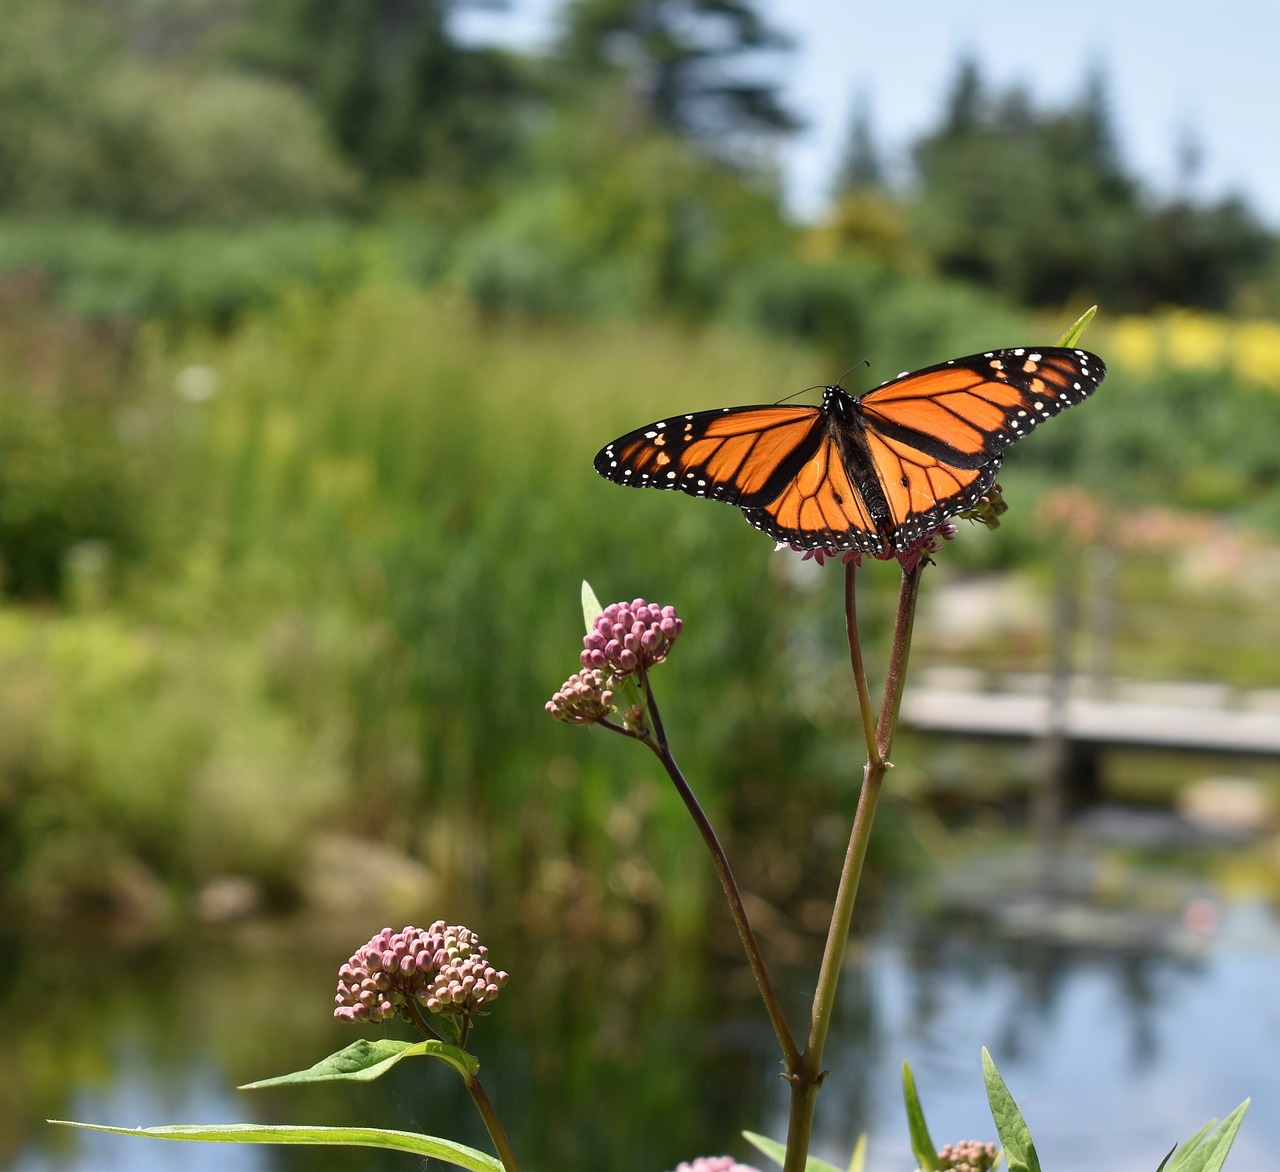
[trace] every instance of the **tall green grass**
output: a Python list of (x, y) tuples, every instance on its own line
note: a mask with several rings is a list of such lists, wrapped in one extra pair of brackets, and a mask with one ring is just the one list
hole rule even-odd
[[(181, 892), (221, 873), (249, 874), (283, 901), (304, 890), (308, 842), (328, 831), (386, 841), (429, 864), (444, 892), (466, 885), (531, 918), (596, 925), (610, 912), (696, 931), (707, 873), (675, 798), (639, 747), (549, 721), (542, 704), (578, 663), (580, 579), (589, 578), (603, 601), (640, 596), (679, 606), (688, 628), (656, 684), (682, 763), (712, 811), (725, 815), (738, 860), (779, 901), (803, 890), (838, 845), (779, 870), (773, 837), (795, 847), (845, 824), (859, 771), (840, 613), (840, 573), (778, 554), (730, 508), (673, 494), (626, 491), (595, 476), (590, 460), (605, 441), (650, 419), (703, 407), (777, 399), (833, 374), (811, 350), (722, 328), (665, 323), (493, 321), (460, 297), (365, 281), (349, 292), (295, 291), (227, 331), (144, 327), (115, 388), (95, 399), (129, 483), (129, 559), (102, 557), (80, 541), (68, 554), (62, 607), (9, 610), (0, 624), (0, 869), (29, 900), (101, 899), (128, 887), (136, 864)], [(945, 568), (1047, 563), (1060, 535), (1036, 530), (1020, 462), (1038, 464), (1065, 478), (1085, 468), (1096, 486), (1141, 483), (1126, 463), (1148, 434), (1178, 434), (1159, 387), (1118, 375), (1091, 404), (1056, 421), (1010, 457), (1013, 511), (998, 534), (971, 533), (946, 552)], [(894, 362), (922, 364), (968, 348), (1013, 343), (1006, 320), (939, 316), (934, 343), (904, 355), (916, 317), (883, 341)], [(873, 640), (883, 634), (897, 583), (893, 566), (868, 567), (860, 606)], [(1185, 414), (1195, 402), (1180, 393), (1167, 404)]]
[[(165, 329), (143, 332), (128, 394), (127, 458), (151, 489), (143, 510), (148, 549), (111, 602), (24, 620), (0, 644), (12, 664), (30, 661), (65, 715), (9, 761), (28, 798), (51, 781), (59, 799), (44, 834), (12, 843), (4, 863), (38, 889), (76, 839), (102, 820), (114, 827), (102, 850), (145, 859), (158, 874), (192, 884), (221, 871), (247, 872), (286, 890), (307, 836), (329, 828), (384, 838), (425, 859), (446, 884), (483, 884), (505, 899), (594, 922), (614, 899), (696, 927), (705, 872), (675, 799), (637, 748), (549, 721), (542, 704), (578, 663), (582, 577), (606, 600), (642, 595), (679, 606), (689, 630), (657, 684), (690, 774), (713, 809), (759, 809), (794, 790), (794, 834), (806, 837), (815, 787), (834, 785), (851, 801), (855, 762), (843, 754), (845, 687), (827, 696), (826, 672), (841, 672), (837, 573), (811, 594), (734, 511), (665, 494), (625, 492), (594, 475), (590, 459), (606, 439), (660, 414), (736, 401), (768, 401), (813, 382), (813, 358), (804, 351), (725, 332), (659, 324), (602, 326), (487, 324), (460, 300), (368, 285), (343, 300), (299, 293), (229, 334), (190, 335), (176, 346)], [(96, 656), (119, 665), (102, 694), (71, 686)], [(840, 734), (819, 734), (806, 702), (817, 693), (839, 717)], [(213, 397), (193, 403), (175, 393), (196, 365)], [(778, 651), (801, 644), (814, 650), (780, 672)], [(42, 658), (32, 642), (72, 649)]]

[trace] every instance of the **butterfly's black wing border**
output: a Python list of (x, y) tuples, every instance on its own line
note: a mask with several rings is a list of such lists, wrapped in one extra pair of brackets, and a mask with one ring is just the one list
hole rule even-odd
[[(1009, 447), (1064, 409), (1079, 404), (1096, 390), (1107, 372), (1100, 357), (1083, 349), (1058, 347), (1020, 347), (982, 352), (901, 374), (864, 394), (858, 401), (867, 426), (939, 460), (971, 471), (1003, 457)], [(902, 395), (902, 389), (918, 383), (922, 389), (918, 399), (942, 410), (960, 426), (982, 436), (982, 446), (971, 450), (958, 448), (944, 437), (894, 419), (890, 413), (913, 398)], [(1003, 426), (983, 427), (946, 400), (972, 397), (1001, 412)], [(973, 383), (942, 391), (928, 387), (933, 375), (967, 372), (975, 377)], [(1008, 391), (1017, 392), (1011, 401)]]
[[(603, 446), (594, 459), (595, 470), (606, 479), (625, 486), (680, 491), (696, 497), (721, 501), (745, 509), (766, 505), (778, 497), (817, 450), (826, 434), (827, 418), (821, 408), (808, 406), (752, 405), (711, 410), (670, 417), (633, 430)], [(773, 433), (783, 429), (800, 428), (791, 449), (769, 470), (761, 486), (748, 492), (738, 482), (744, 467)], [(725, 469), (712, 470), (713, 461), (731, 441), (754, 437)], [(714, 446), (710, 459), (688, 462), (687, 453), (700, 445)], [(760, 429), (748, 426), (753, 415), (774, 416), (774, 422)], [(714, 435), (715, 427), (732, 428), (736, 420), (745, 424), (740, 431)]]

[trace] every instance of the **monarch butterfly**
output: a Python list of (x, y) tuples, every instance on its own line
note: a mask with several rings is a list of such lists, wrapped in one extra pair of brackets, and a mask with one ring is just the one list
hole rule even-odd
[(837, 385), (825, 387), (821, 407), (776, 405), (732, 407), (677, 416), (648, 425), (608, 443), (595, 457), (594, 468), (605, 478), (623, 485), (676, 490), (737, 505), (750, 523), (781, 542), (801, 549), (852, 550), (887, 557), (904, 551), (951, 516), (975, 505), (994, 483), (1006, 449), (1051, 416), (1084, 400), (1101, 383), (1106, 367), (1095, 355), (1080, 349), (1018, 348), (990, 351), (901, 374), (858, 398)]

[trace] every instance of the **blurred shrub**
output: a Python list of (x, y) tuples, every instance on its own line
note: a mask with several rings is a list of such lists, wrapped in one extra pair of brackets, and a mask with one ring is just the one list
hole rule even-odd
[(289, 88), (269, 81), (232, 76), (195, 77), (144, 69), (135, 64), (103, 79), (95, 142), (85, 143), (85, 168), (74, 206), (153, 224), (199, 221), (226, 223), (329, 211), (350, 205), (360, 189), (356, 176), (329, 146), (318, 116)]
[(622, 142), (601, 139), (605, 128), (588, 121), (569, 124), (542, 146), (544, 153), (523, 191), (513, 194), (463, 246), (457, 269), (466, 290), (484, 307), (601, 315), (673, 312), (696, 320), (714, 316), (728, 293), (756, 265), (787, 250), (790, 235), (773, 194), (745, 184), (741, 175), (704, 157), (687, 144), (658, 134)]
[(864, 357), (873, 363), (871, 382), (877, 383), (903, 369), (909, 369), (991, 346), (1015, 345), (1028, 340), (1025, 316), (1004, 308), (991, 298), (959, 284), (909, 278), (862, 261), (850, 260), (842, 263), (810, 264), (783, 261), (758, 266), (732, 288), (726, 312), (731, 321), (753, 330), (806, 342), (819, 348), (833, 367), (844, 367)]
[(305, 284), (326, 295), (349, 289), (368, 268), (380, 264), (377, 245), (366, 245), (358, 230), (337, 221), (308, 219), (254, 224), (231, 232), (215, 227), (190, 226), (159, 230), (122, 226), (99, 220), (0, 219), (0, 274), (38, 273), (47, 275), (62, 306), (88, 318), (161, 319), (171, 323), (210, 324), (224, 328), (246, 310), (275, 304), (289, 290)]
[(328, 144), (320, 119), (297, 94), (282, 84), (228, 75), (206, 75), (190, 69), (169, 71), (126, 56), (106, 21), (80, 7), (7, 0), (2, 11), (6, 21), (0, 62), (0, 209), (44, 215), (92, 212), (149, 224), (196, 220), (224, 222), (275, 215), (314, 213), (348, 205), (358, 193), (357, 180)]
[(51, 302), (49, 282), (29, 273), (0, 285), (0, 592), (45, 600), (61, 595), (66, 561), (78, 550), (81, 570), (100, 563), (99, 583), (105, 584), (113, 563), (137, 553), (146, 527), (141, 515), (144, 485), (140, 466), (122, 432), (127, 395), (126, 369), (134, 332), (115, 323), (87, 324), (61, 311)]
[(0, 573), (4, 592), (33, 598), (54, 598), (60, 593), (66, 559), (77, 546), (89, 541), (102, 542), (108, 550), (131, 552), (139, 537), (139, 488), (124, 451), (103, 412), (82, 408), (56, 408), (9, 394), (0, 396)]
[(295, 881), (307, 832), (343, 800), (340, 724), (331, 723), (324, 736), (272, 701), (263, 676), (264, 660), (252, 638), (207, 633), (184, 637), (140, 627), (123, 615), (56, 615), (6, 609), (0, 612), (0, 870), (9, 892), (48, 915), (120, 910), (138, 895), (139, 863), (147, 874), (182, 888), (219, 873), (249, 875), (273, 890), (288, 890)]
[(865, 263), (900, 272), (923, 272), (926, 266), (924, 255), (910, 238), (908, 212), (904, 205), (879, 189), (857, 188), (839, 194), (824, 217), (802, 237), (799, 254), (808, 261), (818, 264), (842, 260)]

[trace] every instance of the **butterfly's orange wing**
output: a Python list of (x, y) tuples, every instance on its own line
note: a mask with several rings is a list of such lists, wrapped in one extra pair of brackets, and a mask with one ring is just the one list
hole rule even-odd
[(1102, 361), (1085, 350), (1054, 348), (1018, 348), (975, 355), (899, 376), (861, 397), (860, 408), (872, 464), (887, 507), (886, 523), (881, 527), (893, 551), (900, 552), (953, 515), (973, 506), (995, 482), (1005, 450), (1048, 418), (1082, 401), (1096, 388), (1106, 371)]
[(798, 548), (877, 552), (883, 549), (884, 541), (862, 495), (852, 484), (832, 434), (827, 434), (811, 457), (777, 497), (764, 506), (742, 510), (748, 521), (779, 541)]
[(640, 428), (606, 445), (596, 456), (594, 466), (601, 475), (619, 484), (683, 491), (691, 495), (724, 501), (746, 509), (771, 502), (794, 480), (819, 445), (825, 433), (825, 417), (820, 408), (793, 406), (753, 406), (721, 409), (678, 416)]

